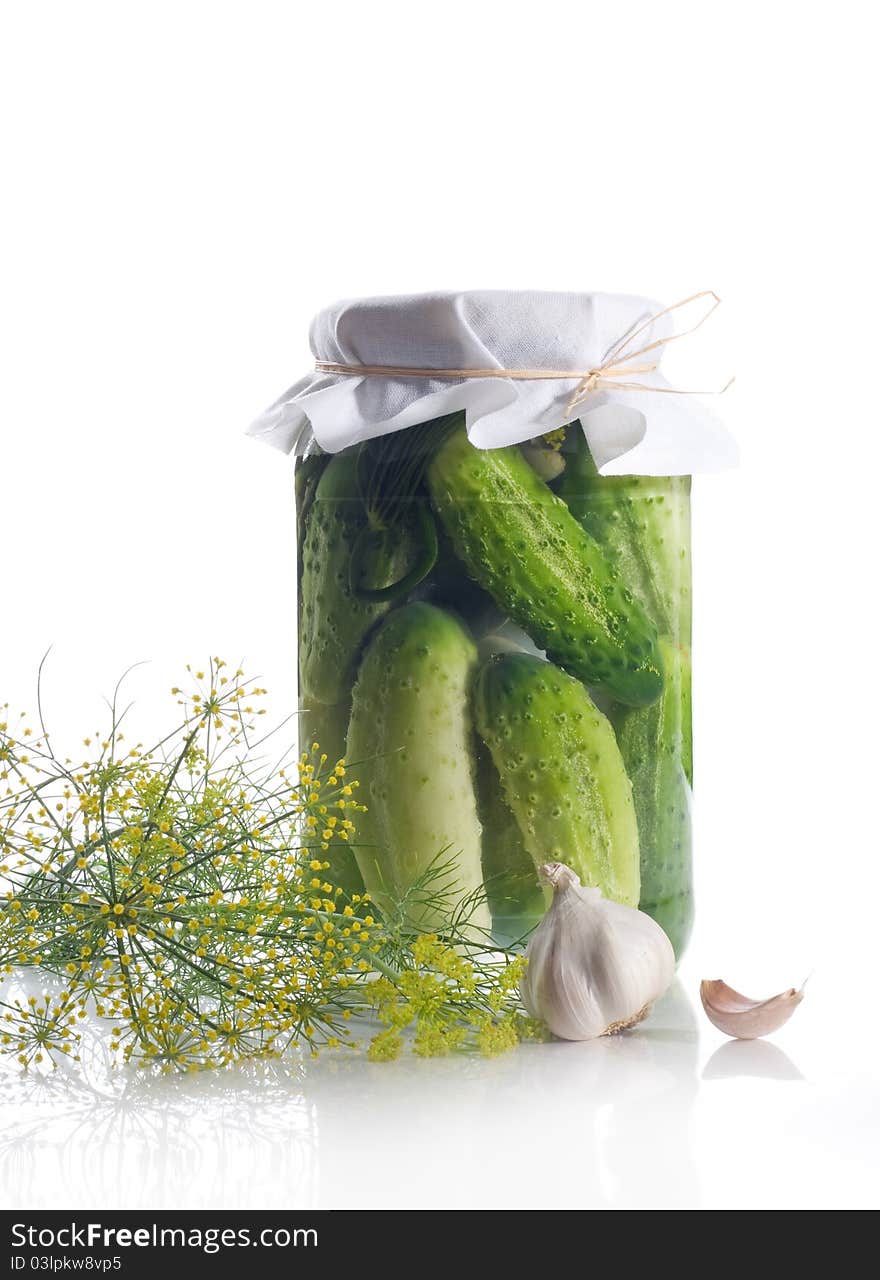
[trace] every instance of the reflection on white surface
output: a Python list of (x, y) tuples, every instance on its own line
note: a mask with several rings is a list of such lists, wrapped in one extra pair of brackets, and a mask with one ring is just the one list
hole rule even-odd
[(127, 1076), (106, 1092), (83, 1085), (75, 1077), (21, 1078), (6, 1087), (3, 1134), (0, 1138), (0, 1204), (18, 1207), (189, 1207), (258, 1206), (268, 1193), (267, 1205), (315, 1204), (316, 1145), (314, 1115), (294, 1085), (258, 1070), (157, 1081)]
[(869, 1203), (876, 1137), (870, 1137), (872, 1105), (876, 1116), (876, 1084), (861, 1080), (814, 1085), (785, 1051), (770, 1042), (719, 1042), (712, 1031), (708, 1053), (701, 1052), (694, 1007), (678, 983), (639, 1032), (584, 1044), (531, 1045), (494, 1060), (464, 1057), (424, 1061), (410, 1057), (388, 1065), (332, 1055), (288, 1064), (270, 1063), (223, 1073), (154, 1080), (128, 1072), (107, 1073), (99, 1060), (89, 1064), (90, 1083), (64, 1069), (42, 1078), (5, 1069), (0, 1084), (0, 1204), (24, 1208), (298, 1208), (358, 1206), (672, 1208), (751, 1206), (802, 1207), (806, 1204)]
[(781, 1080), (804, 1080), (802, 1074), (786, 1053), (770, 1040), (730, 1040), (725, 1042), (716, 1050), (703, 1069), (702, 1076), (703, 1080), (730, 1079), (748, 1077)]
[[(414, 1059), (401, 1060), (391, 1071), (350, 1061), (330, 1069), (320, 1060), (307, 1066), (305, 1089), (316, 1104), (319, 1130), (319, 1191), (322, 1203), (428, 1205), (435, 1202), (464, 1207), (523, 1205), (566, 1206), (694, 1202), (697, 1180), (690, 1153), (689, 1112), (696, 1093), (696, 1037), (691, 1007), (676, 989), (640, 1035), (614, 1037), (582, 1044), (531, 1045), (492, 1061), (448, 1059), (430, 1065)], [(647, 1143), (655, 1152), (663, 1150), (664, 1177), (657, 1186), (655, 1166), (631, 1158), (633, 1146)], [(386, 1151), (381, 1182), (374, 1179), (374, 1155)]]

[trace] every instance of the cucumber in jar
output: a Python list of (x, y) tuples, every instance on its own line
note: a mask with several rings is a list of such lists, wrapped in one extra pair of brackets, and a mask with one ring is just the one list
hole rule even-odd
[(521, 829), (504, 795), (500, 776), (487, 747), (481, 744), (477, 754), (476, 778), (480, 820), (482, 827), (482, 866), (487, 899), (492, 918), (492, 937), (500, 947), (510, 947), (524, 940), (542, 918), (547, 905), (547, 897), (538, 880), (536, 866), (526, 846)]
[[(354, 690), (346, 758), (360, 783), (359, 799), (368, 811), (358, 815), (355, 852), (366, 888), (383, 913), (396, 912), (403, 901), (409, 923), (424, 930), (442, 926), (448, 911), (434, 900), (441, 880), (446, 887), (448, 904), (471, 901), (470, 924), (488, 931), (490, 923), (481, 870), (481, 833), (474, 783), (473, 732), (469, 708), (469, 694), (477, 655), (476, 647), (460, 622), (446, 611), (422, 601), (401, 606), (385, 619), (367, 645)], [(434, 876), (427, 895), (417, 887)]]
[(678, 646), (678, 661), (681, 684), (682, 752), (682, 764), (689, 786), (693, 789), (693, 734), (691, 649), (681, 642)]
[(661, 633), (689, 643), (691, 626), (691, 589), (690, 476), (599, 475), (580, 422), (569, 424), (562, 449), (566, 467), (552, 486), (579, 524), (602, 548)]
[[(349, 568), (352, 548), (366, 525), (366, 515), (358, 492), (356, 451), (347, 451), (337, 455), (313, 454), (297, 465), (296, 490), (299, 560), (299, 750), (310, 752), (315, 743), (327, 760), (322, 771), (328, 775), (337, 761), (344, 756), (355, 667), (363, 641), (376, 620), (389, 610), (390, 604), (359, 600), (351, 590)], [(325, 877), (348, 896), (364, 891), (362, 879), (351, 846), (335, 838), (322, 856), (329, 864)]]
[(562, 861), (573, 868), (584, 884), (601, 888), (605, 896), (630, 906), (638, 905), (640, 888), (639, 843), (631, 786), (611, 724), (591, 700), (583, 684), (551, 663), (525, 653), (500, 653), (489, 659), (480, 669), (474, 695), (476, 727), (500, 775), (505, 798), (517, 821), (524, 843), (536, 867), (550, 861)]
[[(569, 425), (562, 448), (566, 466), (554, 487), (579, 522), (600, 543), (665, 637), (660, 643), (664, 653), (674, 664), (673, 681), (680, 699), (680, 761), (689, 785), (693, 785), (692, 706), (690, 647), (692, 611), (691, 574), (690, 476), (599, 475), (580, 422)], [(677, 807), (678, 780), (672, 780), (671, 808)]]
[(690, 788), (684, 765), (682, 704), (684, 678), (689, 683), (689, 661), (686, 652), (667, 638), (662, 640), (666, 678), (664, 693), (654, 705), (644, 708), (618, 708), (615, 718), (618, 744), (631, 783), (639, 836), (641, 883), (639, 907), (658, 922), (667, 934), (679, 959), (690, 935), (693, 918), (692, 859)]
[[(419, 546), (412, 512), (403, 515), (393, 539), (384, 540), (381, 547), (370, 545), (369, 513), (361, 495), (359, 472), (359, 450), (352, 449), (333, 456), (321, 474), (304, 520), (300, 616), (300, 687), (303, 698), (329, 707), (344, 702), (350, 691), (362, 646), (371, 628), (391, 608), (392, 600), (381, 595), (387, 584), (396, 584), (418, 554)], [(364, 590), (354, 576), (352, 566), (357, 556), (371, 575), (371, 585)], [(365, 550), (369, 555), (369, 564), (363, 564)]]
[(582, 681), (629, 705), (646, 705), (659, 697), (663, 679), (656, 628), (595, 539), (584, 530), (565, 505), (537, 475), (516, 446), (482, 451), (471, 445), (462, 426), (440, 445), (427, 467), (427, 479), (432, 501), (465, 569), (552, 660)]

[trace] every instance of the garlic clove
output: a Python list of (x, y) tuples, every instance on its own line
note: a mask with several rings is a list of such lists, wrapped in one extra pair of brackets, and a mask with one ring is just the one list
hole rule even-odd
[(564, 455), (557, 450), (535, 442), (528, 442), (520, 446), (521, 451), (531, 467), (544, 481), (549, 482), (559, 477), (565, 469), (566, 461)]
[(743, 996), (720, 979), (702, 981), (700, 987), (701, 1000), (707, 1016), (716, 1028), (733, 1038), (744, 1039), (755, 1039), (773, 1033), (786, 1023), (803, 998), (804, 990), (792, 988), (771, 998), (760, 1001)]

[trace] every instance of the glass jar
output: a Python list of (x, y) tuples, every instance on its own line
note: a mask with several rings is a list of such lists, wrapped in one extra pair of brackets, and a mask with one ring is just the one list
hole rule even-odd
[(690, 794), (692, 781), (690, 645), (691, 635), (690, 477), (599, 476), (579, 422), (524, 444), (480, 451), (468, 441), (463, 414), (453, 414), (330, 454), (313, 449), (297, 462), (296, 493), (299, 540), (299, 667), (302, 750), (314, 750), (328, 772), (344, 757), (355, 800), (367, 810), (331, 827), (328, 876), (352, 894), (365, 886), (382, 911), (402, 911), (422, 929), (437, 924), (439, 894), (508, 947), (523, 941), (545, 908), (536, 868), (560, 860), (608, 896), (644, 908), (665, 928), (680, 956), (692, 921)]

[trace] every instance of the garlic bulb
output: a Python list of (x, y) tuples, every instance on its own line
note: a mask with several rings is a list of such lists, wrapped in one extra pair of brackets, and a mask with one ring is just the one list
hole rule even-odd
[(675, 964), (673, 949), (665, 933), (649, 916), (635, 909), (604, 899), (599, 889), (583, 887), (575, 873), (564, 863), (547, 863), (539, 869), (539, 876), (553, 887), (555, 897), (531, 939), (527, 951), (527, 969), (521, 985), (522, 1000), (531, 1015), (544, 1021), (552, 1033), (563, 1040), (581, 1041), (626, 1029), (646, 1017), (652, 1003), (665, 992), (673, 980)]

